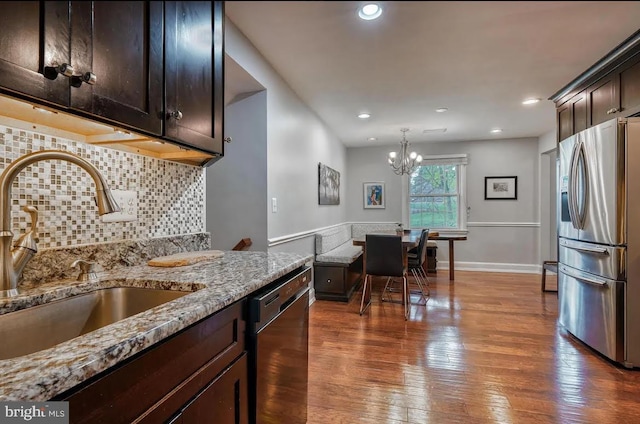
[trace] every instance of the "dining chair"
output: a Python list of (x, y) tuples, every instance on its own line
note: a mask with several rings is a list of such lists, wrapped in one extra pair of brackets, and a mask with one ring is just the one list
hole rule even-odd
[(367, 234), (365, 237), (365, 263), (366, 273), (363, 286), (362, 297), (360, 309), (360, 316), (371, 305), (371, 299), (365, 306), (365, 298), (367, 291), (367, 286), (371, 292), (372, 284), (372, 277), (376, 276), (383, 277), (387, 277), (387, 284), (394, 279), (402, 279), (403, 284), (404, 314), (407, 321), (409, 312), (407, 268), (403, 264), (403, 255), (402, 236), (397, 235), (377, 234)]
[[(407, 255), (408, 259), (408, 269), (412, 274), (419, 290), (409, 290), (409, 294), (420, 294), (419, 304), (423, 299), (425, 306), (429, 295), (428, 282), (428, 278), (423, 267), (426, 260), (427, 244), (429, 233), (429, 229), (423, 229), (417, 246), (409, 251)], [(388, 279), (383, 291), (382, 296), (382, 301), (392, 301), (390, 293), (402, 291), (394, 286), (394, 281)], [(384, 298), (384, 294), (388, 294), (388, 299)]]
[(411, 272), (419, 288), (419, 294), (426, 304), (427, 300), (427, 296), (429, 296), (428, 280), (428, 276), (424, 269), (424, 265), (426, 261), (427, 247), (427, 243), (429, 235), (429, 229), (423, 229), (421, 235), (415, 254), (408, 253), (408, 268)]

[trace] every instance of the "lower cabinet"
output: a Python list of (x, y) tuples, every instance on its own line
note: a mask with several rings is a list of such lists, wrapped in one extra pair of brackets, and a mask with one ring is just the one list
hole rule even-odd
[(217, 377), (207, 386), (188, 404), (182, 410), (171, 422), (175, 424), (195, 424), (208, 422), (225, 423), (248, 423), (247, 376), (247, 356), (245, 352), (236, 362)]
[(107, 424), (128, 423), (191, 423), (214, 422), (219, 424), (248, 422), (247, 366), (245, 340), (245, 310), (246, 300), (241, 300), (185, 329), (175, 335), (53, 399), (69, 402), (70, 423), (103, 423)]

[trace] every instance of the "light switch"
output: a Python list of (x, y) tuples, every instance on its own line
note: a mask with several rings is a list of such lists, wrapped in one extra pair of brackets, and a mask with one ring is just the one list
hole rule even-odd
[(101, 216), (102, 222), (116, 222), (137, 221), (137, 191), (110, 190), (114, 199), (121, 209), (121, 211), (116, 213), (106, 214)]
[(274, 197), (272, 199), (272, 213), (277, 213), (277, 199), (278, 198)]

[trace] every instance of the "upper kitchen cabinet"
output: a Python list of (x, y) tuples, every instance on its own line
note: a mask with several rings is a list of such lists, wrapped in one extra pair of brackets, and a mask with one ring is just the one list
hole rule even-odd
[(73, 109), (100, 117), (157, 135), (162, 135), (163, 87), (163, 2), (141, 1), (115, 2), (111, 1), (73, 1), (71, 5), (71, 60), (76, 74), (70, 78), (71, 92), (70, 105)]
[(166, 87), (165, 106), (165, 136), (179, 143), (212, 153), (219, 157), (223, 154), (223, 81), (224, 71), (223, 67), (224, 45), (223, 41), (224, 1), (185, 1), (181, 2), (167, 1), (165, 5), (165, 83)]
[(556, 103), (556, 109), (558, 129), (558, 142), (569, 136), (589, 127), (594, 126), (610, 119), (622, 117), (636, 116), (640, 114), (640, 31), (638, 31), (559, 91), (549, 98)]
[(66, 68), (70, 61), (69, 42), (70, 32), (69, 21), (70, 17), (69, 2), (59, 1), (12, 1), (1, 4), (0, 25), (2, 32), (0, 39), (0, 91), (21, 97), (33, 98), (61, 105), (69, 105), (69, 80), (64, 77), (58, 78), (58, 71), (70, 76), (71, 68)]

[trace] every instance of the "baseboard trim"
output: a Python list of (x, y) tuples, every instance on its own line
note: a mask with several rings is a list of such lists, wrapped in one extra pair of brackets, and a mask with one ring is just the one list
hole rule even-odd
[[(542, 266), (535, 264), (523, 264), (501, 263), (473, 262), (469, 262), (455, 261), (455, 271), (470, 271), (493, 272), (518, 273), (541, 274)], [(449, 266), (448, 261), (438, 261), (437, 266), (438, 271), (448, 272)]]

